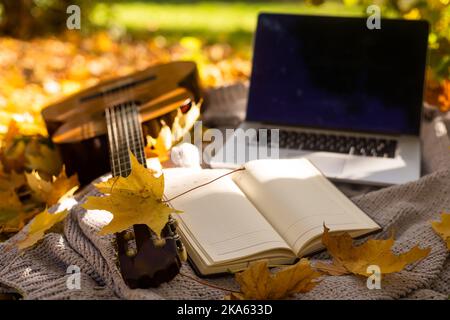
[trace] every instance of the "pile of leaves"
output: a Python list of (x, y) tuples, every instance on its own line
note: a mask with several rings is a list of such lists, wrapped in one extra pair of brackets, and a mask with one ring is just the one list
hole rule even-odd
[(12, 121), (5, 136), (0, 152), (0, 241), (5, 240), (22, 229), (28, 222), (32, 221), (28, 226), (26, 237), (19, 239), (14, 243), (18, 248), (23, 249), (33, 245), (44, 236), (45, 232), (58, 222), (62, 221), (67, 214), (65, 210), (49, 213), (48, 209), (74, 194), (80, 185), (76, 175), (68, 177), (55, 149), (48, 139), (38, 135), (32, 136), (21, 136), (16, 122)]
[[(155, 64), (179, 60), (196, 60), (204, 86), (217, 86), (247, 79), (250, 71), (249, 62), (233, 54), (232, 50), (225, 44), (206, 45), (196, 38), (186, 37), (175, 44), (169, 44), (161, 37), (137, 41), (116, 37), (106, 32), (98, 32), (86, 37), (74, 32), (68, 32), (58, 37), (37, 38), (27, 41), (4, 37), (0, 37), (0, 229), (0, 238), (6, 238), (19, 230), (38, 213), (46, 208), (39, 190), (32, 190), (26, 175), (36, 171), (42, 179), (51, 183), (54, 177), (60, 176), (63, 166), (58, 153), (48, 137), (40, 112), (48, 104), (108, 78), (125, 75), (148, 67)], [(159, 157), (162, 161), (167, 160), (167, 151), (180, 138), (199, 116), (199, 105), (194, 105), (189, 112), (177, 115), (173, 124), (164, 124), (158, 137), (147, 137), (148, 144), (146, 152), (149, 157)]]
[(47, 139), (40, 136), (24, 136), (19, 133), (19, 129), (16, 123), (12, 120), (0, 150), (0, 239), (5, 238), (18, 231), (32, 218), (47, 207), (57, 203), (64, 194), (78, 185), (77, 177), (67, 178), (57, 152)]
[[(241, 300), (254, 299), (258, 300), (287, 298), (297, 293), (305, 293), (313, 290), (325, 276), (338, 276), (351, 275), (359, 277), (368, 277), (373, 274), (367, 272), (369, 266), (375, 265), (379, 267), (380, 276), (401, 271), (408, 265), (413, 265), (429, 255), (431, 248), (421, 248), (417, 245), (408, 251), (398, 255), (393, 253), (392, 248), (395, 242), (393, 237), (385, 240), (371, 239), (356, 247), (349, 233), (331, 234), (325, 225), (322, 237), (322, 243), (334, 261), (330, 264), (317, 262), (313, 265), (305, 258), (291, 266), (278, 268), (275, 272), (270, 272), (267, 261), (258, 261), (253, 263), (244, 271), (236, 274), (235, 278), (240, 287), (239, 292), (232, 292), (224, 298)], [(446, 243), (450, 251), (450, 214), (443, 214), (440, 221), (432, 221), (432, 227)]]
[(46, 134), (46, 130), (40, 115), (42, 108), (51, 102), (95, 84), (102, 80), (113, 77), (126, 75), (158, 63), (163, 63), (178, 60), (193, 60), (197, 62), (204, 86), (218, 86), (248, 79), (250, 71), (250, 62), (236, 55), (227, 44), (207, 45), (195, 37), (186, 37), (173, 44), (169, 44), (161, 36), (147, 40), (134, 41), (123, 38), (116, 38), (106, 32), (100, 32), (84, 37), (75, 32), (68, 32), (58, 37), (39, 38), (28, 41), (17, 40), (10, 38), (0, 38), (0, 135), (5, 134), (10, 121), (15, 119), (20, 125), (21, 134)]

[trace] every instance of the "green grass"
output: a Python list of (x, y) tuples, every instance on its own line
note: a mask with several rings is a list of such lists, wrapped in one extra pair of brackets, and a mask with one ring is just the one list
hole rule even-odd
[(228, 3), (217, 1), (201, 1), (193, 3), (168, 3), (145, 2), (115, 2), (101, 3), (95, 6), (90, 19), (96, 26), (103, 27), (114, 25), (119, 25), (136, 34), (149, 34), (149, 31), (163, 35), (168, 38), (178, 38), (184, 36), (194, 36), (210, 42), (221, 41), (228, 42), (233, 45), (249, 41), (256, 25), (257, 16), (259, 12), (271, 12), (336, 15), (360, 15), (364, 12), (360, 6), (347, 6), (334, 2), (328, 2), (318, 7), (306, 5), (302, 3), (258, 3), (234, 2)]

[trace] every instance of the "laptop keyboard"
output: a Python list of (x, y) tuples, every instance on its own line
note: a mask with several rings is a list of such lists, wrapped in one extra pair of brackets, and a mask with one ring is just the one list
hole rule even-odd
[[(353, 136), (334, 134), (328, 134), (282, 130), (281, 130), (279, 132), (279, 144), (280, 148), (297, 150), (330, 152), (363, 156), (394, 158), (397, 145), (397, 141), (392, 139), (381, 139), (370, 137)], [(268, 143), (271, 140), (270, 133), (268, 129)], [(256, 138), (259, 142), (259, 131)]]

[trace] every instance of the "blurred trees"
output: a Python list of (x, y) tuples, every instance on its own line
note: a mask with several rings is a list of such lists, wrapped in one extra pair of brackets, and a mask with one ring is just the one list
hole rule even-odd
[(74, 4), (80, 5), (83, 11), (87, 12), (92, 1), (86, 0), (0, 0), (0, 33), (17, 38), (26, 39), (34, 36), (57, 32), (63, 30), (66, 26), (66, 20), (68, 16), (66, 12), (68, 6)]

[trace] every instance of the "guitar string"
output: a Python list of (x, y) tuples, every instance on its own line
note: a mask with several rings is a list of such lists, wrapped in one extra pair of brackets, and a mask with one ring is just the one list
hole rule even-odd
[(130, 157), (129, 152), (133, 153), (136, 157), (135, 143), (131, 143), (133, 137), (133, 133), (131, 128), (130, 117), (130, 111), (132, 107), (130, 103), (128, 101), (122, 108), (122, 113), (123, 115), (122, 120), (124, 123), (125, 128), (126, 126), (127, 132), (126, 136), (127, 142), (127, 147), (128, 155), (127, 159), (129, 159), (129, 168), (129, 170), (127, 166), (127, 173), (131, 172), (131, 160), (128, 158)]
[[(127, 140), (127, 150), (125, 156), (129, 163), (129, 152), (132, 152), (137, 158), (140, 162), (140, 157), (136, 144), (136, 139), (134, 129), (133, 120), (133, 113), (134, 105), (132, 102), (128, 102), (122, 107), (122, 111), (123, 117), (121, 118), (125, 125), (127, 130), (126, 138)], [(131, 164), (130, 162), (129, 167), (131, 171)]]
[(111, 110), (112, 127), (114, 143), (116, 152), (114, 156), (116, 157), (117, 161), (117, 165), (118, 171), (114, 172), (114, 176), (117, 176), (119, 173), (120, 175), (120, 170), (121, 164), (120, 157), (117, 157), (118, 152), (119, 153), (117, 128), (116, 120), (115, 116), (115, 112), (114, 108), (109, 109)]
[(138, 148), (140, 155), (140, 160), (143, 165), (146, 165), (145, 154), (143, 139), (143, 136), (142, 127), (140, 123), (140, 119), (138, 111), (138, 106), (135, 106), (135, 108), (133, 108), (133, 122), (134, 128), (136, 132), (136, 136), (138, 144)]
[[(120, 108), (121, 112), (121, 120), (124, 130), (124, 136), (127, 148), (127, 150), (131, 150), (130, 146), (129, 137), (129, 130), (127, 120), (127, 109), (126, 105)], [(131, 161), (128, 161), (125, 166), (125, 170), (124, 175), (128, 175), (130, 173), (127, 171), (131, 169), (130, 162)]]
[(141, 146), (138, 140), (136, 128), (136, 116), (135, 114), (136, 106), (133, 102), (132, 104), (131, 102), (129, 110), (129, 115), (128, 120), (130, 124), (132, 134), (133, 142), (133, 152), (137, 159), (138, 159), (139, 163), (143, 164), (142, 159)]
[[(123, 149), (123, 140), (124, 136), (123, 129), (123, 125), (121, 121), (120, 120), (120, 108), (114, 108), (116, 109), (115, 111), (116, 121), (118, 128), (118, 135), (117, 140), (118, 138), (119, 151), (119, 155), (124, 152)], [(124, 175), (124, 171), (126, 166), (126, 161), (122, 157), (121, 162), (120, 170), (119, 174), (122, 176)]]
[(108, 108), (106, 108), (105, 113), (107, 125), (108, 137), (110, 153), (110, 158), (112, 173), (114, 174), (116, 170), (115, 168), (114, 153), (114, 149), (112, 133), (111, 124), (111, 120), (110, 109)]
[(138, 158), (140, 163), (144, 165), (145, 165), (145, 161), (143, 158), (143, 147), (141, 139), (141, 136), (137, 126), (137, 122), (140, 123), (137, 111), (138, 106), (134, 104), (133, 103), (132, 114), (131, 122), (132, 124), (134, 133), (137, 144), (135, 147), (137, 148)]
[[(125, 117), (129, 124), (128, 129), (129, 134), (127, 136), (129, 139), (129, 144), (132, 150), (131, 150), (142, 164), (145, 164), (145, 160), (143, 152), (143, 135), (140, 127), (140, 123), (138, 119), (138, 114), (136, 109), (134, 105), (132, 105), (132, 108), (124, 108), (127, 112), (127, 117)], [(125, 148), (120, 148), (118, 152), (115, 152), (115, 156), (120, 158), (121, 164), (126, 164), (129, 157), (128, 150), (125, 150)], [(120, 167), (123, 168), (123, 166)]]
[[(109, 138), (111, 155), (111, 170), (114, 175), (126, 175), (131, 168), (129, 156), (129, 150), (135, 155), (140, 163), (145, 165), (144, 139), (141, 124), (139, 118), (138, 106), (134, 102), (123, 103), (110, 108), (105, 113), (107, 120)], [(108, 104), (108, 95), (103, 95), (106, 104)], [(129, 95), (127, 88), (122, 90), (124, 94)]]
[(136, 128), (136, 120), (135, 115), (136, 105), (132, 102), (131, 101), (127, 108), (127, 116), (126, 120), (127, 120), (129, 125), (130, 131), (131, 150), (131, 151), (135, 156), (137, 159), (139, 163), (143, 163), (141, 157), (141, 152), (139, 142), (138, 144), (136, 133), (137, 135)]
[[(114, 115), (114, 110), (111, 108), (106, 108), (105, 113), (107, 124), (108, 133), (109, 137), (108, 137), (110, 144), (110, 158), (112, 174), (114, 177), (117, 173), (116, 162), (115, 155), (117, 151), (117, 147), (116, 142), (113, 122), (114, 120), (113, 113)], [(104, 102), (104, 105), (110, 105), (109, 100), (107, 95), (102, 91), (101, 93), (103, 102)], [(120, 161), (118, 161), (118, 166), (120, 163)]]
[(126, 112), (127, 115), (125, 119), (127, 121), (129, 129), (129, 134), (130, 142), (130, 152), (134, 154), (134, 155), (141, 164), (140, 154), (139, 151), (137, 147), (136, 135), (134, 125), (134, 119), (133, 115), (134, 115), (133, 111), (135, 107), (135, 105), (131, 102), (127, 105)]
[[(125, 116), (122, 117), (122, 121), (127, 125), (127, 133), (124, 138), (128, 139), (127, 143), (129, 148), (137, 158), (141, 164), (145, 164), (145, 159), (143, 153), (143, 144), (142, 133), (143, 132), (139, 131), (140, 123), (138, 119), (138, 115), (136, 105), (131, 103), (121, 107), (122, 111), (122, 116), (125, 111)], [(123, 162), (128, 163), (129, 161), (129, 157), (128, 150), (122, 148), (117, 155)]]
[(110, 124), (112, 135), (111, 133), (112, 146), (112, 150), (113, 152), (111, 154), (113, 164), (114, 162), (113, 171), (113, 175), (116, 175), (117, 173), (118, 167), (120, 163), (120, 161), (116, 161), (115, 156), (115, 155), (117, 152), (117, 148), (115, 136), (114, 119), (114, 111), (111, 109), (109, 109)]

